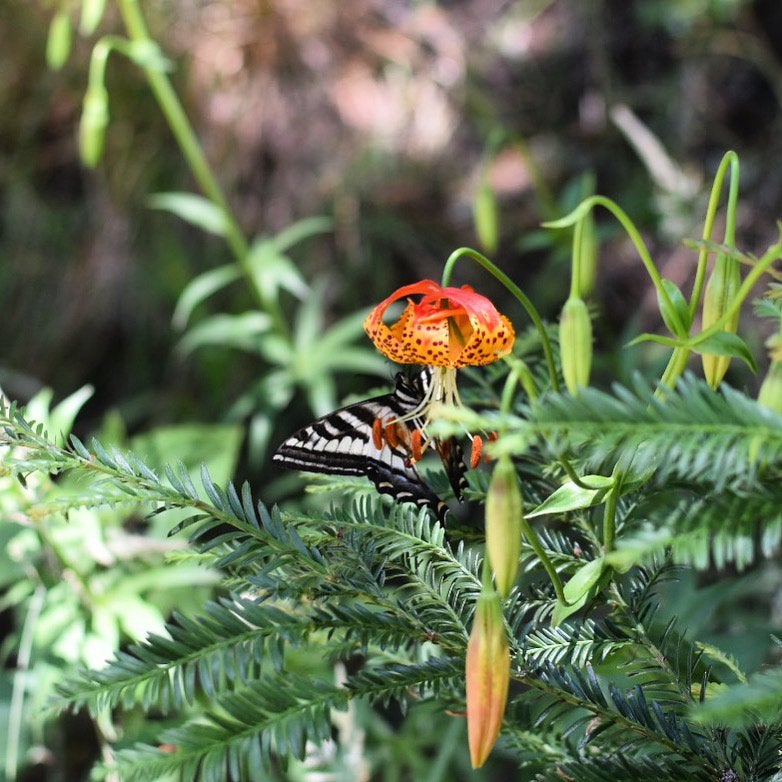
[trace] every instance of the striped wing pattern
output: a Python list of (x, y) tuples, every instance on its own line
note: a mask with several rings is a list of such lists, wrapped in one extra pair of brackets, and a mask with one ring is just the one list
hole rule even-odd
[[(273, 457), (274, 462), (288, 468), (314, 472), (368, 477), (380, 493), (389, 495), (399, 502), (411, 502), (431, 509), (444, 522), (448, 507), (427, 485), (411, 462), (409, 449), (402, 441), (394, 448), (385, 441), (379, 450), (373, 441), (372, 426), (376, 419), (387, 422), (405, 415), (415, 409), (422, 399), (431, 379), (431, 370), (425, 369), (410, 379), (401, 373), (396, 376), (394, 393), (379, 396), (341, 408), (297, 431), (280, 445)], [(461, 456), (461, 450), (454, 439), (437, 446), (449, 478), (459, 499), (465, 483), (464, 476), (465, 467)], [(420, 426), (419, 422), (412, 420), (413, 427)]]

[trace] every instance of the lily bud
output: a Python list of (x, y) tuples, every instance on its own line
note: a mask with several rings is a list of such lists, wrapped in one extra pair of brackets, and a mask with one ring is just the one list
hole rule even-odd
[(90, 168), (94, 168), (100, 161), (103, 152), (105, 132), (109, 120), (108, 103), (108, 92), (102, 84), (94, 84), (89, 86), (85, 95), (79, 130), (79, 139), (80, 155), (83, 163)]
[(592, 355), (592, 327), (587, 305), (581, 298), (571, 296), (566, 302), (561, 313), (559, 328), (560, 352), (563, 375), (567, 389), (574, 396), (578, 394), (580, 388), (589, 385)]
[(782, 362), (775, 360), (770, 366), (767, 374), (760, 388), (758, 398), (759, 403), (777, 412), (782, 413)]
[(473, 207), (473, 213), (476, 233), (482, 249), (489, 255), (495, 253), (499, 242), (499, 221), (497, 200), (488, 178), (484, 176), (480, 183)]
[[(724, 314), (728, 306), (733, 300), (741, 284), (740, 268), (737, 261), (724, 255), (718, 255), (705, 290), (702, 317), (702, 329), (708, 328)], [(705, 379), (712, 388), (717, 388), (726, 373), (730, 363), (730, 357), (705, 353), (701, 356)], [(737, 311), (725, 325), (724, 330), (730, 333), (736, 333), (739, 323), (740, 311)]]
[(72, 45), (72, 25), (70, 17), (66, 11), (60, 10), (55, 14), (50, 25), (48, 35), (46, 47), (46, 60), (49, 67), (53, 70), (60, 70), (66, 62), (70, 53)]
[(782, 332), (769, 338), (766, 343), (770, 351), (771, 362), (766, 376), (760, 388), (757, 402), (777, 412), (782, 413)]
[(500, 733), (505, 709), (510, 678), (510, 657), (509, 644), (502, 613), (500, 598), (497, 592), (484, 590), (478, 597), (473, 625), (466, 652), (466, 698), (468, 730), (468, 741), (472, 766), (477, 769), (484, 764)]
[(516, 470), (509, 455), (502, 455), (494, 468), (486, 499), (485, 515), (486, 549), (497, 589), (502, 598), (507, 597), (517, 578), (521, 553), (523, 505), (523, 500)]

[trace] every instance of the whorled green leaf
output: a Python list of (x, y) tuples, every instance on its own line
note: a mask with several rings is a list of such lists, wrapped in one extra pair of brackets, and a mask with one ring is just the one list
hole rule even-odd
[(680, 337), (685, 336), (689, 329), (691, 318), (687, 301), (679, 288), (672, 280), (663, 278), (662, 284), (670, 303), (667, 302), (658, 290), (658, 304), (664, 323), (672, 333)]
[(215, 293), (233, 282), (241, 278), (242, 270), (238, 265), (228, 264), (215, 268), (194, 277), (187, 285), (179, 296), (172, 319), (174, 327), (178, 330), (184, 329), (196, 307)]
[(215, 345), (234, 348), (254, 353), (262, 352), (260, 346), (261, 340), (271, 326), (271, 318), (263, 312), (251, 311), (236, 315), (219, 314), (207, 318), (197, 324), (185, 333), (178, 346), (181, 351), (186, 354), (206, 345)]
[(723, 356), (728, 356), (740, 358), (748, 365), (753, 372), (757, 372), (757, 364), (754, 355), (744, 340), (735, 333), (722, 331), (697, 342), (694, 347), (697, 352)]
[(597, 585), (606, 571), (607, 565), (604, 557), (599, 557), (586, 563), (576, 571), (564, 586), (564, 593), (567, 603), (558, 602), (552, 616), (552, 626), (556, 627), (569, 616), (581, 609), (590, 597), (593, 590)]
[(148, 204), (151, 208), (168, 211), (189, 223), (205, 231), (224, 238), (228, 230), (228, 218), (224, 210), (213, 202), (199, 195), (185, 192), (156, 193), (148, 198)]
[(720, 688), (718, 692), (704, 701), (693, 706), (690, 711), (691, 718), (702, 724), (718, 724), (736, 729), (757, 723), (758, 719), (773, 723), (778, 723), (782, 709), (782, 670), (775, 668), (750, 675), (748, 682)]
[(613, 484), (613, 478), (599, 475), (586, 475), (581, 477), (582, 482), (591, 488), (580, 486), (570, 480), (561, 486), (535, 508), (525, 514), (528, 519), (544, 515), (564, 513), (601, 504), (607, 491)]

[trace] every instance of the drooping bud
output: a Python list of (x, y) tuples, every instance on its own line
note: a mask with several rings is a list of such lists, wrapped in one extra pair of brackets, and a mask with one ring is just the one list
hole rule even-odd
[(559, 328), (560, 352), (563, 375), (567, 389), (574, 396), (578, 394), (580, 388), (589, 385), (592, 355), (592, 327), (587, 305), (581, 298), (572, 296), (566, 301), (561, 314)]
[(499, 222), (497, 200), (487, 176), (484, 174), (481, 179), (473, 206), (473, 213), (476, 233), (482, 249), (490, 255), (496, 252), (499, 241)]
[(72, 24), (69, 14), (62, 9), (54, 15), (49, 28), (46, 49), (46, 60), (49, 67), (54, 70), (60, 70), (66, 62), (70, 53), (72, 45)]
[(500, 733), (506, 704), (510, 677), (510, 655), (508, 639), (502, 613), (500, 597), (496, 591), (484, 589), (478, 597), (474, 619), (466, 654), (466, 696), (469, 750), (473, 768), (478, 768), (485, 763)]
[(521, 553), (523, 504), (523, 499), (516, 470), (509, 455), (501, 455), (494, 469), (486, 498), (485, 516), (486, 549), (497, 589), (502, 597), (507, 597), (517, 578)]
[(102, 156), (104, 146), (105, 132), (109, 120), (108, 101), (108, 93), (103, 84), (89, 84), (85, 95), (79, 129), (79, 145), (82, 162), (89, 168), (93, 168), (99, 163)]
[(777, 412), (782, 413), (782, 331), (767, 340), (766, 345), (769, 349), (771, 361), (767, 374), (760, 388), (757, 402)]
[[(734, 298), (741, 284), (741, 279), (738, 261), (721, 254), (717, 256), (712, 273), (707, 283), (703, 301), (702, 328), (707, 329), (723, 315)], [(712, 388), (717, 388), (727, 371), (731, 357), (705, 353), (701, 356), (705, 379)], [(725, 325), (724, 330), (729, 333), (736, 333), (739, 324), (740, 312), (738, 309)]]

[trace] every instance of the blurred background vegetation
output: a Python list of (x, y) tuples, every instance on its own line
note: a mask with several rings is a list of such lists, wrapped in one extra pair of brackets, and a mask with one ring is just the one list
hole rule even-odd
[[(51, 419), (46, 388), (58, 402), (88, 384), (93, 396), (79, 400), (75, 431), (125, 445), (132, 435), (162, 461), (191, 456), (194, 463), (219, 456), (212, 475), (248, 479), (265, 502), (286, 496), (296, 479), (269, 470), (268, 447), (346, 395), (386, 381), (392, 370), (379, 363), (355, 354), (355, 366), (334, 366), (319, 381), (307, 373), (307, 343), (294, 361), (279, 354), (347, 322), (334, 345), (363, 344), (357, 322), (348, 320), (404, 283), (439, 275), (443, 261), (456, 246), (479, 246), (524, 288), (545, 316), (555, 317), (567, 293), (570, 235), (541, 231), (540, 222), (563, 215), (590, 191), (611, 196), (641, 226), (664, 276), (686, 286), (695, 255), (680, 240), (698, 235), (712, 174), (727, 148), (738, 151), (743, 166), (737, 246), (758, 255), (776, 239), (775, 224), (782, 212), (782, 6), (777, 0), (454, 0), (439, 3), (408, 0), (216, 0), (141, 2), (153, 38), (173, 65), (169, 75), (242, 230), (257, 248), (273, 248), (278, 272), (261, 281), (291, 327), (290, 341), (251, 344), (266, 321), (214, 320), (215, 314), (256, 312), (253, 292), (241, 281), (198, 299), (177, 324), (172, 319), (181, 295), (201, 275), (232, 261), (224, 240), (149, 202), (153, 193), (199, 190), (137, 65), (113, 54), (106, 70), (110, 112), (103, 159), (93, 170), (79, 162), (78, 129), (92, 49), (99, 35), (124, 32), (118, 8), (110, 1), (95, 35), (78, 35), (80, 2), (1, 0), (0, 15), (0, 308), (3, 317), (0, 387), (11, 400), (36, 400), (42, 421)], [(629, 333), (655, 328), (658, 307), (629, 240), (608, 220), (598, 225), (601, 264), (595, 299), (600, 378), (622, 379), (660, 359), (651, 348), (619, 352)], [(72, 19), (72, 45), (59, 70), (46, 65), (50, 24), (58, 13)], [(6, 665), (13, 667), (21, 624), (19, 597), (2, 601)], [(464, 267), (457, 279), (502, 297), (491, 281)], [(135, 586), (163, 617), (171, 605)], [(758, 381), (750, 374), (735, 374), (733, 381), (752, 390)], [(118, 517), (111, 522), (119, 532), (142, 522)], [(765, 337), (761, 329), (747, 337), (756, 349)], [(62, 778), (79, 778), (72, 762)], [(329, 223), (299, 222), (320, 215)]]

